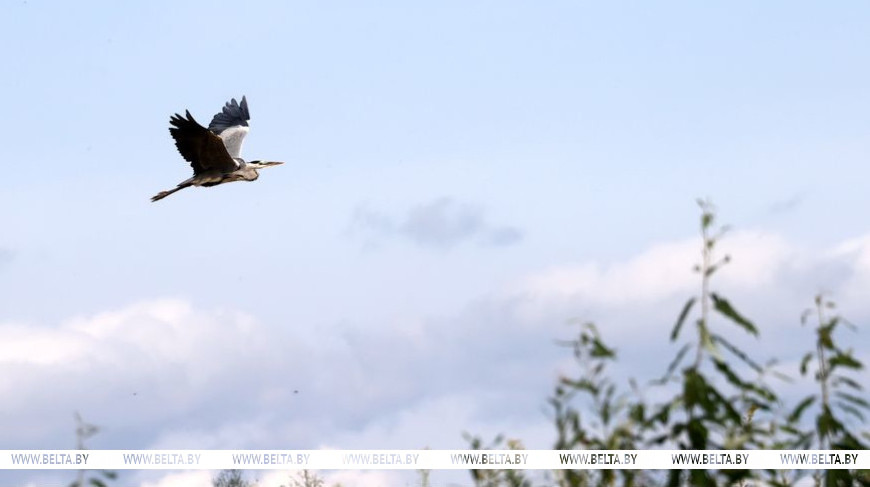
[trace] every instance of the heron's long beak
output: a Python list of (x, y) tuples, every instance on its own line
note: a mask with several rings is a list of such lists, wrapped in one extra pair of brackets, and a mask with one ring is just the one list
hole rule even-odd
[(272, 166), (282, 165), (285, 162), (273, 161), (265, 161), (260, 163), (265, 167)]

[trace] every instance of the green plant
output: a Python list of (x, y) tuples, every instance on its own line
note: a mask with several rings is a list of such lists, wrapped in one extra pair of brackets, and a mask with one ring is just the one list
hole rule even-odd
[[(532, 482), (525, 474), (522, 470), (506, 469), (473, 469), (470, 471), (475, 487), (532, 487)], [(489, 445), (485, 446), (481, 438), (466, 433), (462, 434), (469, 443), (472, 450), (483, 450), (502, 449), (505, 444), (511, 450), (520, 450), (524, 449), (520, 441), (513, 439), (506, 440), (501, 436), (497, 436), (493, 442)]]
[[(617, 360), (617, 350), (606, 343), (594, 324), (583, 323), (576, 338), (561, 344), (571, 347), (580, 372), (574, 377), (560, 377), (548, 402), (556, 429), (555, 449), (633, 449), (656, 448), (703, 450), (732, 449), (866, 449), (870, 433), (853, 433), (870, 407), (859, 382), (852, 375), (864, 368), (851, 351), (838, 346), (833, 333), (842, 326), (856, 327), (838, 315), (828, 316), (836, 305), (818, 295), (815, 308), (803, 314), (803, 324), (814, 314), (817, 318), (815, 350), (806, 354), (800, 364), (800, 375), (806, 375), (810, 364), (815, 362), (819, 393), (809, 395), (790, 408), (767, 382), (767, 376), (790, 380), (774, 368), (776, 361), (772, 359), (761, 364), (719, 330), (726, 323), (753, 337), (760, 337), (759, 328), (714, 287), (713, 277), (732, 260), (728, 255), (717, 257), (717, 245), (728, 229), (717, 226), (715, 208), (707, 201), (700, 201), (701, 262), (693, 268), (700, 278), (698, 295), (690, 297), (681, 309), (668, 338), (676, 343), (694, 316), (694, 333), (677, 351), (662, 377), (649, 382), (648, 388), (663, 388), (671, 397), (653, 404), (644, 399), (645, 393), (632, 378), (627, 387), (610, 376), (607, 367)], [(671, 470), (664, 472), (641, 472), (630, 470), (575, 470), (553, 472), (559, 486), (721, 485), (746, 487), (758, 479), (771, 486), (790, 486), (802, 476), (801, 471), (700, 470)], [(818, 485), (835, 486), (870, 485), (870, 475), (867, 471), (829, 470), (814, 475)], [(482, 487), (509, 486), (506, 476), (471, 470), (475, 485)], [(814, 427), (808, 427), (803, 416), (818, 404)], [(483, 448), (482, 440), (466, 435), (474, 449)]]
[(218, 474), (212, 481), (213, 487), (256, 487), (255, 483), (249, 481), (244, 478), (244, 471), (237, 469), (227, 469), (225, 470), (221, 470)]
[[(851, 450), (868, 448), (867, 444), (854, 434), (848, 424), (865, 421), (864, 415), (870, 408), (867, 400), (860, 396), (864, 387), (851, 375), (863, 369), (863, 364), (854, 355), (851, 349), (843, 350), (835, 340), (835, 331), (843, 326), (856, 330), (855, 326), (834, 311), (837, 305), (822, 294), (815, 296), (815, 306), (805, 311), (801, 318), (803, 326), (815, 315), (816, 349), (805, 354), (800, 365), (801, 376), (806, 376), (812, 363), (817, 366), (813, 377), (819, 388), (819, 393), (806, 396), (791, 414), (797, 418), (815, 403), (819, 405), (815, 420), (815, 435), (808, 434), (804, 437), (814, 437), (814, 441), (807, 446), (822, 449)], [(845, 486), (861, 483), (870, 486), (870, 477), (867, 472), (855, 472), (848, 470), (830, 469), (813, 474), (818, 484)]]
[[(107, 481), (114, 481), (117, 477), (117, 473), (109, 470), (100, 470), (96, 471), (83, 469), (78, 471), (76, 480), (71, 483), (69, 487), (84, 487), (88, 486), (95, 487), (108, 487)], [(76, 448), (79, 450), (86, 450), (85, 440), (99, 432), (99, 427), (85, 422), (79, 413), (75, 412), (74, 414), (76, 422)]]

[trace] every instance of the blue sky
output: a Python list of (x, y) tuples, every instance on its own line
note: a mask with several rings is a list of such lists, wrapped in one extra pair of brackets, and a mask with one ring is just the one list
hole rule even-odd
[[(643, 367), (643, 337), (660, 337), (691, 290), (698, 197), (711, 197), (733, 227), (734, 271), (722, 284), (784, 337), (818, 290), (832, 291), (855, 321), (870, 315), (861, 293), (870, 282), (870, 191), (870, 55), (869, 6), (863, 2), (733, 2), (717, 4), (690, 2), (440, 2), (436, 4), (333, 2), (48, 2), (29, 0), (4, 3), (0, 10), (6, 171), (0, 185), (0, 320), (1, 396), (16, 398), (0, 409), (0, 448), (71, 447), (74, 409), (105, 428), (93, 448), (464, 447), (460, 432), (507, 433), (545, 449), (552, 434), (542, 413), (545, 395), (567, 358), (552, 343), (566, 334), (565, 320), (578, 316), (599, 322)], [(155, 204), (148, 197), (190, 176), (167, 131), (169, 115), (187, 109), (204, 124), (227, 100), (247, 95), (252, 117), (243, 157), (286, 161), (253, 183), (188, 189)], [(131, 481), (165, 487), (173, 481), (142, 474)], [(35, 477), (15, 476), (13, 485), (30, 485)], [(782, 341), (784, 359), (798, 346)], [(497, 380), (488, 372), (513, 371)]]

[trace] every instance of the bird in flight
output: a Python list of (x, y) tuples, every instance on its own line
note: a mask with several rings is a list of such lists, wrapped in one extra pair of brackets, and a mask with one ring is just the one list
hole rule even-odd
[(275, 161), (245, 161), (240, 156), (242, 144), (249, 130), (248, 121), (250, 117), (246, 98), (243, 96), (240, 104), (234, 99), (224, 105), (223, 110), (214, 116), (207, 129), (200, 125), (187, 110), (186, 117), (176, 114), (170, 118), (170, 132), (182, 157), (190, 163), (194, 173), (192, 177), (180, 183), (173, 189), (161, 192), (150, 198), (153, 203), (182, 189), (192, 186), (203, 186), (207, 187), (235, 181), (253, 181), (259, 178), (258, 169), (283, 164)]

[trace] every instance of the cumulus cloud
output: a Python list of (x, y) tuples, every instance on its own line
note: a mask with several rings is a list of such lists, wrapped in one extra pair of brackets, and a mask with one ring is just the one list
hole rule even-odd
[[(338, 485), (360, 487), (381, 487), (395, 485), (406, 485), (413, 477), (401, 472), (381, 470), (371, 471), (349, 471), (309, 472), (309, 475), (315, 475), (324, 481), (324, 486), (329, 487)], [(154, 479), (143, 481), (140, 487), (213, 487), (212, 480), (217, 473), (206, 471), (191, 471), (187, 472), (175, 472), (161, 475)], [(256, 483), (257, 487), (285, 487), (289, 485), (295, 485), (294, 480), (301, 481), (302, 471), (265, 470), (267, 471), (252, 471), (246, 472), (245, 479)]]
[(828, 266), (829, 273), (845, 277), (841, 292), (846, 297), (857, 302), (862, 302), (867, 299), (866, 289), (870, 289), (870, 234), (857, 238), (851, 239), (835, 247), (826, 257), (827, 261), (841, 264)]
[[(601, 305), (618, 305), (656, 302), (677, 295), (687, 295), (698, 287), (701, 277), (691, 269), (700, 261), (701, 239), (693, 238), (657, 245), (625, 261), (606, 264), (590, 262), (563, 265), (528, 276), (516, 286), (517, 292), (552, 299), (579, 299)], [(858, 239), (839, 245), (833, 249), (819, 253), (789, 243), (778, 235), (752, 231), (741, 231), (727, 236), (717, 244), (718, 257), (728, 255), (732, 259), (715, 276), (714, 281), (718, 286), (752, 294), (760, 290), (775, 288), (807, 290), (815, 289), (839, 289), (849, 287), (848, 281), (869, 272), (870, 263), (864, 261), (870, 247), (870, 239)]]
[[(203, 313), (184, 301), (171, 299), (138, 303), (119, 310), (71, 319), (54, 327), (14, 323), (0, 324), (0, 374), (0, 395), (6, 398), (7, 414), (0, 418), (0, 428), (5, 432), (0, 442), (18, 447), (59, 447), (56, 434), (65, 430), (72, 432), (72, 411), (81, 410), (86, 419), (106, 426), (118, 436), (119, 429), (133, 417), (140, 425), (159, 424), (195, 411), (200, 417), (219, 414), (209, 400), (226, 388), (223, 406), (238, 406), (245, 412), (245, 404), (256, 405), (257, 397), (233, 400), (232, 391), (249, 393), (244, 379), (262, 366), (271, 367), (281, 356), (255, 321), (243, 313), (221, 310)], [(153, 439), (145, 427), (138, 435), (128, 435), (126, 442), (114, 447), (129, 448), (149, 446)]]
[(140, 487), (213, 487), (212, 479), (214, 474), (208, 471), (186, 471), (184, 472), (174, 472), (166, 474), (156, 479), (143, 481)]
[[(812, 307), (815, 295), (822, 292), (833, 298), (844, 317), (862, 325), (870, 321), (866, 292), (870, 285), (870, 237), (866, 236), (824, 249), (809, 249), (766, 232), (744, 231), (730, 234), (716, 246), (721, 255), (730, 254), (733, 260), (712, 278), (712, 290), (727, 298), (742, 314), (754, 322), (761, 332), (759, 338), (746, 335), (734, 324), (718, 315), (712, 317), (711, 326), (761, 363), (775, 357), (780, 363), (778, 370), (794, 378), (798, 377), (796, 364), (804, 353), (813, 349), (815, 336), (811, 327), (801, 325), (800, 316), (805, 309)], [(699, 292), (700, 276), (690, 268), (700, 258), (700, 240), (688, 239), (659, 245), (622, 262), (568, 264), (531, 275), (519, 281), (512, 290), (524, 299), (517, 301), (516, 311), (530, 327), (571, 317), (596, 323), (607, 341), (619, 349), (619, 376), (649, 378), (650, 371), (664, 370), (660, 363), (672, 357), (672, 345), (667, 337), (683, 304)], [(843, 329), (840, 341), (852, 344), (857, 336), (863, 343), (870, 330), (865, 326), (857, 333)], [(784, 394), (793, 397), (807, 392), (807, 383), (799, 380), (790, 386), (782, 385)], [(856, 356), (863, 361), (870, 360), (870, 346), (855, 347)], [(681, 340), (690, 340), (692, 328), (684, 328)], [(571, 367), (570, 360), (559, 367)]]
[(327, 473), (324, 477), (326, 485), (356, 486), (363, 487), (381, 487), (393, 485), (407, 485), (399, 479), (408, 476), (396, 471), (379, 471), (338, 471)]
[(495, 246), (506, 246), (516, 244), (522, 240), (523, 232), (518, 228), (507, 225), (498, 225), (488, 222), (482, 208), (445, 197), (414, 206), (402, 217), (398, 218), (364, 207), (357, 207), (352, 220), (352, 230), (371, 239), (399, 236), (424, 247), (445, 249), (467, 241), (477, 241), (480, 245)]

